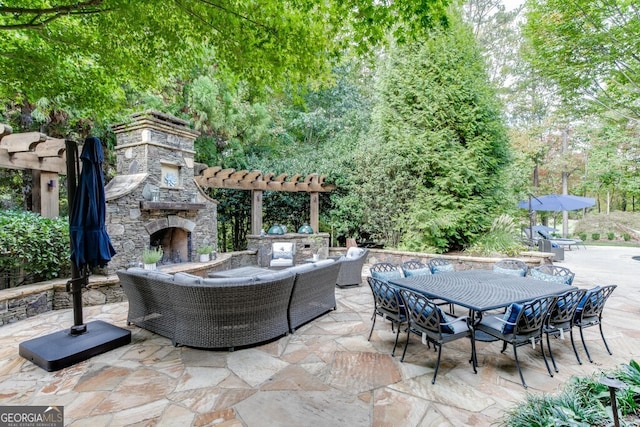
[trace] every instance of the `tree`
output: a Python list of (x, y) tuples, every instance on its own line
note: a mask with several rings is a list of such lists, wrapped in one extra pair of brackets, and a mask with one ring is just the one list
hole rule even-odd
[(486, 68), (470, 28), (451, 15), (449, 28), (436, 27), (419, 43), (396, 47), (390, 54), (379, 77), (378, 98), (374, 111), (371, 138), (363, 143), (359, 174), (363, 177), (361, 192), (366, 214), (366, 223), (374, 234), (400, 242), (403, 247), (414, 250), (435, 248), (439, 251), (463, 248), (489, 226), (494, 213), (500, 208), (503, 192), (501, 177), (508, 160), (507, 141), (503, 119), (495, 92), (488, 82)]
[(536, 69), (556, 84), (564, 104), (576, 110), (608, 111), (622, 117), (633, 119), (640, 119), (640, 58), (637, 53), (640, 49), (640, 26), (639, 11), (636, 1), (605, 0), (597, 2), (589, 0), (529, 0), (526, 4), (528, 12), (524, 33), (530, 43), (531, 48), (527, 57)]
[(318, 86), (330, 80), (332, 62), (350, 48), (365, 52), (382, 43), (387, 30), (393, 28), (408, 38), (439, 17), (446, 0), (378, 2), (374, 0), (363, 0), (318, 2), (313, 0), (268, 0), (257, 2), (234, 0), (222, 3), (205, 0), (175, 0), (163, 2), (152, 0), (88, 0), (77, 2), (59, 0), (51, 5), (37, 0), (9, 0), (0, 3), (0, 48), (5, 58), (0, 64), (0, 97), (31, 107), (39, 98), (46, 98), (59, 109), (77, 110), (84, 117), (107, 117), (127, 106), (127, 96), (142, 88), (159, 87), (171, 76), (181, 77), (198, 66), (204, 54), (214, 53), (217, 67), (229, 70), (256, 88), (275, 87), (291, 84), (313, 82)]

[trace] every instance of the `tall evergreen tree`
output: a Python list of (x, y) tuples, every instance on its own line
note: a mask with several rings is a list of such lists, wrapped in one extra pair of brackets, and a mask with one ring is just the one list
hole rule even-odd
[(361, 157), (362, 197), (368, 212), (376, 213), (367, 217), (367, 225), (373, 233), (382, 237), (390, 244), (413, 250), (433, 249), (440, 251), (463, 248), (488, 227), (495, 211), (500, 207), (503, 190), (501, 177), (509, 157), (504, 121), (495, 92), (489, 83), (485, 64), (470, 28), (457, 17), (452, 17), (448, 28), (435, 27), (421, 42), (395, 48), (388, 57), (379, 78), (379, 97), (374, 112), (371, 138), (364, 143)]

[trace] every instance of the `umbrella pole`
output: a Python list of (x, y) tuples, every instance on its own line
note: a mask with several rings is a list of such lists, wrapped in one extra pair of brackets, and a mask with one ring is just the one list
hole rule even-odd
[[(71, 335), (78, 335), (86, 332), (86, 326), (83, 321), (82, 294), (82, 287), (87, 285), (87, 276), (81, 273), (76, 264), (72, 260), (71, 265), (71, 279), (66, 283), (67, 288), (66, 290), (72, 294), (74, 318), (74, 324), (70, 330)], [(69, 140), (65, 140), (66, 154), (67, 180), (67, 188), (69, 204), (69, 212), (72, 212), (76, 199), (78, 160), (77, 144), (73, 141)]]

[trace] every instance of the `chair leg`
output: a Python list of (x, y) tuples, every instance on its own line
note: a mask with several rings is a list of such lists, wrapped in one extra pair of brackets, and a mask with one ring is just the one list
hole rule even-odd
[(375, 312), (374, 310), (374, 315), (372, 317), (372, 324), (370, 332), (368, 339), (368, 341), (370, 341), (372, 334), (373, 331), (375, 326), (376, 318), (377, 317)]
[[(438, 353), (434, 375), (432, 380), (432, 384), (435, 384), (436, 378), (439, 369), (440, 357), (441, 359), (442, 344), (439, 344), (438, 347)], [(435, 343), (434, 346), (436, 345)]]
[[(400, 332), (400, 323), (398, 323), (397, 328), (395, 340), (391, 355), (394, 356), (395, 356), (395, 350), (397, 346), (398, 341)], [(395, 322), (392, 322), (392, 326), (394, 323)]]
[[(550, 377), (553, 377), (554, 375), (551, 370), (546, 357), (544, 350), (542, 335), (542, 333), (539, 337), (540, 347), (543, 358), (545, 364)], [(549, 346), (549, 351), (551, 351), (550, 348)]]
[(606, 348), (606, 349), (611, 356), (612, 354), (612, 352), (610, 350), (606, 340), (603, 333), (602, 328), (602, 324), (600, 321), (599, 325), (600, 333)]
[(528, 388), (527, 384), (526, 384), (522, 373), (517, 354), (517, 347), (514, 343), (513, 347), (514, 349), (514, 356), (516, 364), (521, 380), (522, 384), (525, 389)]
[(407, 328), (407, 336), (404, 348), (401, 359), (401, 362), (403, 362), (405, 357), (409, 341), (411, 331), (409, 325)]
[(583, 330), (582, 326), (579, 326), (579, 329), (581, 338), (583, 345), (584, 348), (587, 355), (587, 357), (590, 363), (593, 363), (589, 352), (587, 347), (586, 342), (583, 335)]
[(507, 347), (507, 341), (503, 341), (503, 347), (501, 351), (502, 354), (506, 349)]
[(553, 355), (550, 343), (549, 333), (546, 333), (547, 349), (548, 347), (549, 354), (551, 358), (552, 362), (555, 372), (559, 372)]
[(477, 364), (478, 366), (477, 360), (477, 356), (475, 344), (474, 332), (472, 329), (470, 337), (471, 343), (471, 349), (472, 351), (471, 356), (471, 360), (473, 367), (474, 373), (478, 374), (477, 373)]
[(570, 336), (571, 342), (573, 349), (574, 353), (579, 364), (580, 365), (582, 365), (581, 359), (579, 357), (575, 343), (573, 335), (573, 328), (571, 328), (570, 331)]

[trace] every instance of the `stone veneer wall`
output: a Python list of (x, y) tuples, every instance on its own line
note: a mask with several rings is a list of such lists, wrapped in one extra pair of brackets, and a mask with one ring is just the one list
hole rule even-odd
[(329, 241), (330, 235), (326, 233), (306, 234), (289, 233), (282, 235), (268, 235), (263, 236), (257, 235), (251, 235), (247, 236), (247, 250), (253, 251), (257, 251), (257, 262), (260, 267), (269, 267), (273, 242), (293, 242), (295, 246), (294, 260), (294, 264), (299, 264), (304, 263), (306, 259), (311, 259), (314, 254), (318, 254), (320, 259), (326, 259), (329, 254)]
[[(217, 203), (206, 195), (195, 183), (194, 142), (199, 133), (187, 128), (188, 123), (175, 117), (154, 111), (132, 115), (131, 122), (115, 125), (113, 130), (117, 138), (117, 174), (113, 181), (118, 185), (107, 185), (107, 230), (117, 253), (107, 267), (106, 274), (112, 274), (118, 269), (141, 263), (143, 250), (149, 246), (151, 234), (165, 228), (179, 228), (191, 233), (191, 246), (180, 257), (182, 261), (197, 260), (197, 248), (206, 245), (217, 247)], [(163, 168), (167, 165), (179, 171), (179, 179), (174, 188), (163, 183)], [(159, 200), (164, 206), (147, 206), (143, 208), (142, 203), (150, 203), (149, 193), (151, 188), (159, 189)], [(140, 181), (141, 174), (147, 175)]]

